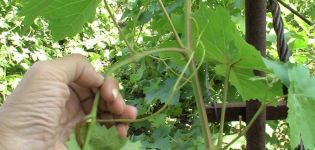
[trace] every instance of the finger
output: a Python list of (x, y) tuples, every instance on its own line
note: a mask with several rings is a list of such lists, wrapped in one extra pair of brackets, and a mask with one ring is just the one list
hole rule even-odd
[[(130, 119), (135, 120), (136, 118), (137, 113), (137, 109), (135, 107), (131, 106), (127, 105), (124, 111), (121, 115), (117, 116), (115, 116), (115, 118), (128, 119)], [(129, 124), (125, 123), (117, 123), (116, 127), (117, 129), (118, 135), (122, 138), (128, 137), (127, 136), (128, 131), (129, 127)]]
[[(65, 109), (63, 109), (63, 112), (60, 119), (60, 124), (64, 126), (67, 126), (74, 127), (76, 123), (78, 123), (84, 116), (84, 112), (81, 107), (80, 103), (77, 99), (77, 95), (76, 95), (72, 92), (71, 91), (69, 99), (66, 104)], [(69, 136), (64, 136), (67, 137)]]
[(36, 63), (32, 67), (30, 71), (33, 76), (43, 79), (49, 80), (53, 80), (62, 82), (66, 84), (73, 82), (85, 87), (99, 87), (102, 85), (103, 81), (103, 76), (98, 73), (95, 70), (89, 62), (85, 56), (76, 54), (77, 55), (72, 55), (54, 60), (48, 61), (44, 61)]
[(116, 100), (119, 96), (120, 94), (118, 90), (119, 88), (118, 82), (114, 79), (110, 77), (107, 77), (104, 81), (102, 87), (101, 85), (100, 93), (101, 91), (101, 95), (106, 102), (112, 102)]
[(92, 91), (88, 88), (83, 87), (78, 85), (74, 83), (70, 83), (69, 88), (70, 86), (71, 91), (76, 94), (77, 99), (79, 99), (79, 102), (85, 114), (88, 114), (91, 110), (93, 103), (94, 93), (92, 93)]
[(102, 97), (101, 100), (99, 102), (99, 110), (98, 108), (99, 112), (108, 112), (109, 111), (108, 106), (106, 101), (105, 103), (105, 101)]
[(121, 97), (117, 98), (117, 100), (110, 102), (107, 103), (107, 105), (109, 112), (113, 113), (114, 114), (119, 115), (123, 113), (126, 107), (126, 105), (122, 97), (120, 96)]
[(124, 110), (123, 113), (122, 113), (119, 115), (115, 115), (114, 118), (119, 119), (128, 119), (135, 120), (137, 115), (137, 108), (129, 105), (127, 105)]
[(118, 134), (120, 138), (126, 138), (127, 137), (127, 133), (129, 128), (129, 125), (124, 123), (120, 123), (116, 125), (116, 127)]

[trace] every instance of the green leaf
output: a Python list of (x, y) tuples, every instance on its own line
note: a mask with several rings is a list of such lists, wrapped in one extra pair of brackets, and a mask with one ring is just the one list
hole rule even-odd
[(73, 135), (72, 133), (69, 139), (66, 144), (68, 149), (69, 150), (81, 150), (78, 144), (77, 143), (75, 136), (74, 132)]
[[(232, 85), (234, 85), (242, 97), (243, 100), (257, 99), (261, 101), (267, 102), (271, 102), (275, 101), (277, 96), (281, 96), (282, 94), (282, 86), (281, 82), (271, 83), (272, 82), (267, 80), (267, 77), (257, 77), (252, 70), (240, 69), (236, 68), (231, 70), (230, 75), (230, 81)], [(215, 69), (217, 74), (224, 76), (227, 69), (224, 65), (217, 65)]]
[(81, 1), (73, 0), (40, 0), (42, 1), (34, 0), (29, 0), (23, 2), (24, 7), (23, 8), (18, 15), (25, 16), (23, 23), (27, 29), (37, 17), (44, 17), (48, 21), (49, 25), (49, 29), (51, 30), (52, 34), (54, 40), (60, 40), (64, 38), (73, 36), (81, 31), (83, 26), (85, 23), (93, 21), (95, 17), (96, 8), (100, 2), (100, 0), (79, 0)]
[(205, 47), (206, 53), (206, 60), (213, 63), (224, 64), (226, 65), (236, 63), (238, 68), (250, 69), (263, 70), (261, 71), (267, 70), (263, 62), (260, 54), (254, 47), (250, 45), (242, 38), (240, 34), (236, 29), (235, 24), (231, 20), (231, 18), (228, 13), (225, 9), (220, 7), (216, 9), (211, 9), (204, 6), (201, 6), (199, 10), (195, 12), (193, 16), (195, 20), (194, 29), (193, 35), (195, 40), (194, 42), (197, 53), (196, 55), (200, 58), (203, 52), (202, 42)]
[[(89, 143), (89, 150), (102, 150), (106, 149), (111, 150), (115, 150), (119, 149), (125, 144), (127, 139), (121, 139), (119, 136), (115, 127), (112, 127), (108, 129), (107, 128), (100, 125), (101, 124), (96, 124), (93, 129)], [(85, 135), (86, 131), (86, 128), (82, 128), (81, 133), (83, 135)], [(83, 137), (85, 136), (80, 136)]]
[[(175, 52), (169, 52), (165, 53), (159, 53), (159, 56), (164, 59), (169, 59), (172, 63), (173, 61), (176, 65), (180, 66), (184, 66), (187, 63), (185, 58), (182, 54)], [(160, 48), (174, 47), (177, 47), (177, 45), (175, 41), (166, 41), (159, 45)]]
[[(145, 88), (144, 91), (146, 95), (145, 99), (147, 102), (147, 104), (149, 104), (153, 102), (155, 100), (159, 99), (162, 103), (166, 103), (172, 93), (174, 85), (176, 81), (176, 78), (169, 78), (164, 81), (161, 86), (160, 85), (159, 87), (157, 82), (152, 82), (152, 84), (148, 87)], [(179, 104), (179, 100), (180, 92), (178, 91), (177, 90), (174, 94), (174, 95), (171, 100), (171, 105), (177, 105)]]
[(310, 75), (308, 70), (305, 66), (301, 65), (290, 66), (288, 71), (290, 83), (288, 99), (288, 116), (287, 120), (290, 126), (291, 146), (293, 148), (297, 146), (300, 142), (301, 137), (306, 149), (315, 149), (315, 129), (314, 131), (315, 123), (315, 85), (315, 77), (311, 76)]
[(156, 127), (160, 127), (160, 126), (165, 124), (167, 116), (167, 115), (163, 113), (164, 114), (160, 114), (149, 120), (151, 121), (153, 126)]
[(231, 20), (231, 18), (226, 9), (220, 7), (215, 9), (211, 9), (204, 6), (201, 6), (199, 10), (195, 12), (193, 16), (195, 21), (193, 35), (195, 40), (194, 42), (196, 51), (197, 59), (200, 58), (204, 48), (206, 51), (206, 61), (216, 64), (216, 73), (223, 76), (225, 75), (225, 71), (231, 66), (230, 83), (235, 86), (242, 97), (243, 100), (256, 99), (263, 101), (275, 101), (277, 96), (282, 96), (282, 87), (280, 83), (271, 84), (267, 77), (259, 79), (254, 73), (254, 70), (264, 71), (268, 71), (259, 52), (245, 41), (237, 30), (234, 23)]
[(173, 23), (177, 32), (180, 33), (184, 33), (185, 31), (185, 26), (182, 25), (185, 24), (185, 17), (184, 15), (172, 14), (171, 17)]
[(170, 128), (164, 124), (163, 124), (158, 127), (160, 128), (156, 128), (152, 134), (153, 139), (154, 137), (154, 142), (150, 144), (150, 148), (165, 150), (167, 150), (171, 149), (170, 140), (171, 140), (169, 136), (170, 132)]
[(266, 66), (273, 71), (276, 76), (280, 79), (282, 83), (288, 87), (289, 85), (288, 69), (288, 65), (286, 62), (285, 64), (280, 62), (274, 61), (267, 59), (264, 58), (263, 60)]
[(143, 149), (142, 146), (141, 142), (139, 141), (135, 142), (131, 142), (129, 139), (126, 143), (120, 150), (138, 150)]

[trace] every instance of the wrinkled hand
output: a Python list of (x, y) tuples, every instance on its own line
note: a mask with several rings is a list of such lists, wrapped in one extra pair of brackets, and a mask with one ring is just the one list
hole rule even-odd
[[(95, 71), (86, 58), (80, 55), (73, 55), (63, 58), (50, 61), (39, 62), (33, 65), (27, 72), (17, 87), (8, 98), (5, 103), (0, 109), (0, 149), (21, 150), (66, 150), (65, 143), (68, 139), (75, 125), (87, 114), (91, 111), (95, 90), (100, 89), (102, 99), (100, 100), (99, 115), (100, 119), (118, 118), (135, 119), (136, 115), (136, 109), (131, 106), (126, 106), (118, 90), (118, 84), (114, 79), (110, 78), (103, 79), (101, 75)], [(124, 138), (127, 134), (128, 124), (118, 123), (116, 127), (120, 136)]]

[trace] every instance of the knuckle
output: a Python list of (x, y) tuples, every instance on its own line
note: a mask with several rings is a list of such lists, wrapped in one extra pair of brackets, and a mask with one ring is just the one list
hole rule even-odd
[(88, 61), (87, 57), (81, 54), (72, 54), (68, 57), (71, 57), (75, 59), (86, 61)]
[(37, 74), (45, 73), (48, 69), (49, 71), (48, 66), (49, 68), (47, 61), (40, 61), (35, 63), (34, 63), (30, 69), (30, 71), (33, 73), (37, 73), (35, 74), (39, 73)]

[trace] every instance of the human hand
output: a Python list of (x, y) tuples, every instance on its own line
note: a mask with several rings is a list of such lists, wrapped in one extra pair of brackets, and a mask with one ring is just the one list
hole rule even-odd
[[(99, 106), (99, 117), (102, 119), (119, 118), (136, 119), (136, 111), (135, 107), (125, 105), (124, 101), (118, 90), (118, 82), (111, 78), (104, 79), (101, 75), (95, 71), (86, 58), (80, 55), (72, 55), (66, 57), (50, 61), (39, 62), (33, 65), (26, 73), (24, 77), (19, 84), (0, 109), (0, 148), (14, 150), (48, 150), (52, 149), (61, 150), (67, 150), (65, 144), (76, 124), (87, 114), (91, 111), (95, 90), (99, 88), (102, 98)], [(124, 123), (117, 123), (116, 127), (120, 136), (125, 138), (129, 125)]]

